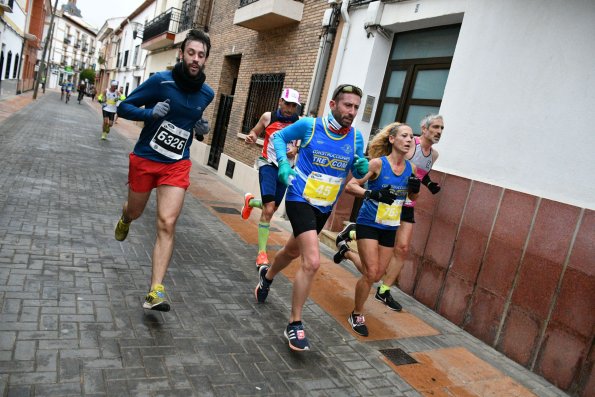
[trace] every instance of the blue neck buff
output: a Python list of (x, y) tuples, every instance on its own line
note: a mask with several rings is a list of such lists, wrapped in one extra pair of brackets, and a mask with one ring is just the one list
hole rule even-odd
[(280, 110), (281, 109), (277, 109), (276, 114), (276, 120), (281, 122), (284, 123), (292, 123), (298, 120), (299, 118), (300, 117), (296, 114), (292, 114), (292, 115), (288, 117), (284, 116), (283, 115)]
[(342, 127), (339, 123), (334, 117), (330, 111), (327, 116), (327, 123), (328, 127), (331, 131), (332, 132), (339, 135), (345, 135), (350, 131), (351, 127)]

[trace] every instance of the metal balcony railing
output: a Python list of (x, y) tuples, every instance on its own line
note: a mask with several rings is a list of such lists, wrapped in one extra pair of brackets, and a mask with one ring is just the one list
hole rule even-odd
[(155, 37), (165, 33), (177, 33), (178, 31), (181, 15), (181, 10), (173, 7), (145, 24), (143, 35), (143, 43)]
[(71, 42), (71, 40), (67, 37), (64, 38), (64, 43), (66, 44), (70, 44)]
[[(258, 1), (260, 0), (240, 0), (240, 4), (238, 8), (240, 8), (249, 5)], [(303, 0), (294, 0), (302, 3), (305, 1)]]

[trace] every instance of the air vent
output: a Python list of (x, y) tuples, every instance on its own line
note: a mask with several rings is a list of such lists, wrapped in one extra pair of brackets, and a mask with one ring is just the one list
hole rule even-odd
[(414, 364), (418, 362), (399, 347), (394, 349), (384, 349), (379, 351), (390, 360), (394, 364), (398, 366), (403, 365)]
[(225, 207), (213, 206), (212, 208), (216, 211), (220, 213), (231, 214), (240, 214), (240, 211), (235, 208)]

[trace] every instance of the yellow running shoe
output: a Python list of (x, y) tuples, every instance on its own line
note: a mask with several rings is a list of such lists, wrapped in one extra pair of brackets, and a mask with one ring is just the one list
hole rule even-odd
[(120, 218), (116, 226), (115, 231), (115, 239), (119, 241), (124, 241), (126, 238), (129, 231), (130, 223), (126, 223)]
[(143, 308), (148, 309), (167, 312), (170, 311), (170, 307), (169, 303), (165, 299), (165, 290), (163, 285), (157, 283), (151, 290), (147, 295), (143, 304)]
[(107, 138), (107, 134), (106, 132), (102, 132), (101, 138), (102, 140), (106, 140)]

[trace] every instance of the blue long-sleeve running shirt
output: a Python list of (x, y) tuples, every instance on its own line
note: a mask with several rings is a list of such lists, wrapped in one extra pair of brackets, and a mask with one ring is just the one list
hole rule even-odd
[[(197, 121), (201, 119), (204, 111), (214, 98), (214, 90), (204, 82), (199, 92), (193, 93), (187, 93), (180, 90), (173, 79), (171, 70), (156, 73), (139, 86), (119, 105), (117, 113), (121, 117), (126, 119), (146, 122), (133, 151), (138, 156), (159, 162), (171, 163), (183, 159), (188, 159), (190, 155), (189, 150), (193, 137), (193, 128)], [(170, 111), (162, 118), (152, 118), (152, 111), (156, 103), (164, 101), (169, 98)]]

